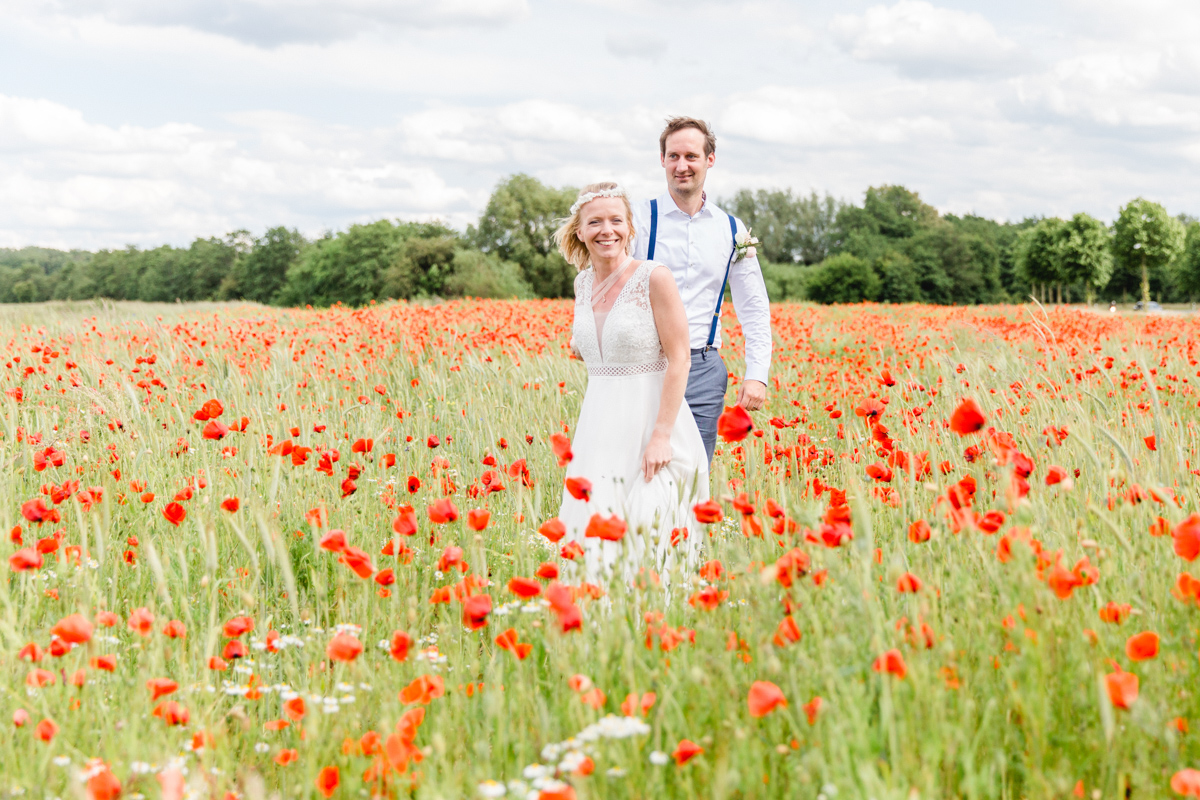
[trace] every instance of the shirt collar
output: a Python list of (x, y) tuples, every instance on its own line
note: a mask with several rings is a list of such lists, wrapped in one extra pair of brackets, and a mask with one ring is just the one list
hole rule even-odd
[[(664, 209), (664, 216), (672, 214), (677, 214), (681, 216), (686, 216), (682, 210), (678, 207), (669, 191), (668, 191), (658, 197), (659, 206)], [(707, 201), (707, 192), (702, 195), (703, 201), (701, 208), (693, 218), (693, 219), (705, 216), (713, 216), (715, 205)]]

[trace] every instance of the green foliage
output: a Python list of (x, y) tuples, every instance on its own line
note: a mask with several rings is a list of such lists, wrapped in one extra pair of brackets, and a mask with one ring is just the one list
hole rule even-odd
[(554, 245), (552, 235), (560, 219), (566, 217), (577, 193), (573, 188), (554, 189), (527, 175), (517, 174), (505, 179), (496, 187), (476, 227), (468, 228), (467, 238), (484, 253), (495, 253), (500, 259), (517, 263), (521, 268), (523, 280), (541, 297), (569, 297), (573, 295), (574, 268), (561, 257)]
[(805, 284), (807, 269), (799, 264), (791, 263), (778, 264), (765, 260), (760, 256), (759, 261), (769, 299), (773, 302), (781, 302), (791, 300), (802, 300), (806, 298)]
[(218, 295), (221, 299), (244, 299), (266, 304), (272, 302), (285, 283), (288, 271), (297, 263), (308, 242), (297, 230), (279, 226), (268, 230), (262, 237), (253, 240), (252, 247), (238, 260), (220, 287)]
[(474, 250), (457, 250), (454, 255), (451, 273), (444, 282), (446, 295), (485, 298), (512, 298), (527, 299), (535, 296), (532, 289), (523, 281), (520, 266), (510, 261), (503, 261), (497, 255)]
[(1112, 270), (1112, 259), (1109, 230), (1104, 223), (1084, 213), (1077, 213), (1061, 227), (1059, 251), (1060, 261), (1057, 269), (1066, 281), (1083, 283), (1086, 288), (1087, 303), (1092, 304), (1094, 288), (1103, 288), (1109, 280)]
[(877, 299), (881, 282), (869, 263), (862, 259), (847, 253), (832, 256), (821, 263), (809, 268), (806, 281), (806, 292), (809, 299), (822, 303), (852, 303)]
[(896, 303), (919, 302), (923, 297), (920, 275), (914, 262), (908, 256), (893, 250), (884, 254), (879, 260), (876, 265), (881, 278), (880, 301)]
[(417, 293), (424, 287), (438, 282), (437, 278), (448, 264), (450, 258), (439, 245), (413, 247), (410, 254), (409, 240), (454, 237), (453, 231), (438, 223), (409, 223), (380, 220), (372, 223), (353, 225), (344, 232), (326, 235), (305, 249), (298, 263), (287, 274), (285, 282), (277, 297), (282, 305), (363, 305), (380, 297), (386, 280), (391, 287)]
[[(869, 187), (860, 205), (780, 190), (740, 191), (720, 204), (743, 220), (760, 239), (760, 262), (769, 297), (774, 301), (810, 298), (826, 303), (870, 299), (893, 303), (974, 304), (1004, 302), (1051, 288), (1062, 299), (1139, 294), (1145, 277), (1146, 291), (1161, 300), (1184, 300), (1200, 296), (1200, 222), (1184, 214), (1172, 219), (1161, 206), (1139, 198), (1126, 205), (1111, 232), (1103, 222), (1080, 212), (1069, 220), (1029, 218), (1012, 224), (973, 215), (943, 215), (903, 185)], [(162, 302), (241, 299), (282, 305), (363, 305), (378, 300), (450, 297), (566, 297), (572, 295), (575, 270), (563, 260), (552, 243), (552, 233), (575, 197), (575, 189), (548, 187), (529, 175), (515, 174), (499, 182), (478, 222), (462, 234), (438, 222), (422, 223), (385, 220), (356, 225), (310, 242), (298, 230), (275, 226), (256, 239), (245, 231), (194, 240), (189, 246), (63, 252), (46, 248), (0, 249), (0, 303), (103, 298)], [(837, 255), (853, 256), (857, 261), (837, 261), (829, 271), (822, 268)], [(832, 278), (847, 271), (852, 283), (841, 287)], [(869, 278), (857, 262), (868, 265)]]
[(1107, 289), (1111, 296), (1139, 293), (1144, 302), (1149, 302), (1152, 294), (1159, 295), (1166, 288), (1169, 264), (1183, 251), (1185, 234), (1183, 223), (1169, 216), (1161, 205), (1138, 197), (1122, 208), (1114, 225), (1113, 244), (1114, 269)]
[(1016, 251), (1016, 266), (1018, 271), (1029, 283), (1037, 285), (1053, 284), (1065, 279), (1061, 269), (1062, 257), (1061, 253), (1065, 224), (1060, 218), (1045, 218), (1019, 235)]
[(824, 260), (831, 248), (833, 230), (837, 216), (843, 204), (827, 194), (823, 199), (813, 192), (808, 197), (793, 195), (792, 191), (740, 190), (732, 199), (719, 202), (720, 206), (742, 220), (761, 242), (760, 252), (767, 261), (779, 264), (794, 263), (813, 264)]
[(1193, 221), (1186, 225), (1185, 243), (1183, 253), (1176, 263), (1175, 284), (1180, 294), (1192, 301), (1200, 295), (1200, 222)]

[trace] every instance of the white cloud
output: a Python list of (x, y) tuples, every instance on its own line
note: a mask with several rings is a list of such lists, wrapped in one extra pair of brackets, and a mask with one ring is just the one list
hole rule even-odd
[[(683, 113), (709, 118), (721, 139), (709, 191), (720, 198), (742, 187), (812, 189), (856, 200), (868, 185), (903, 183), (943, 210), (1013, 218), (1084, 210), (1108, 219), (1133, 195), (1153, 196), (1174, 211), (1200, 212), (1200, 105), (1200, 8), (1182, 0), (1149, 0), (1144, 16), (1107, 0), (1118, 25), (1080, 0), (1056, 0), (1047, 15), (997, 5), (972, 14), (904, 0), (843, 17), (833, 0), (686, 3), (682, 0), (531, 0), (518, 3), (463, 0), (458, 5), (304, 0), (280, 11), (256, 41), (293, 41), (292, 26), (327, 25), (325, 36), (348, 38), (264, 47), (213, 30), (281, 0), (215, 0), (212, 6), (111, 5), (116, 0), (64, 0), (57, 17), (35, 0), (0, 0), (0, 69), (0, 245), (110, 246), (188, 242), (191, 238), (285, 223), (311, 234), (381, 217), (440, 218), (460, 227), (474, 221), (498, 179), (522, 171), (558, 187), (615, 178), (642, 196), (662, 190), (656, 142), (665, 116)], [(679, 34), (679, 20), (702, 13), (706, 32), (700, 47)], [(462, 25), (493, 13), (491, 27), (416, 28), (415, 24)], [(667, 42), (657, 63), (635, 57), (655, 46), (658, 34)], [(155, 14), (209, 15), (162, 27)]]
[(937, 7), (923, 0), (901, 0), (893, 6), (873, 6), (861, 15), (840, 15), (831, 20), (830, 29), (854, 59), (891, 64), (905, 74), (918, 77), (961, 77), (995, 71), (1012, 64), (1019, 50), (1014, 42), (998, 34), (990, 21), (980, 14)]
[(609, 32), (605, 38), (605, 44), (607, 51), (620, 57), (644, 59), (654, 62), (660, 61), (664, 56), (668, 46), (667, 40), (663, 35), (649, 31), (638, 31), (623, 30)]
[(520, 19), (529, 13), (528, 0), (166, 0), (53, 0), (49, 3), (40, 3), (35, 0), (6, 0), (0, 5), (38, 15), (50, 13), (63, 18), (98, 17), (117, 24), (145, 26), (178, 26), (227, 37), (256, 46), (270, 47), (292, 43), (326, 43), (354, 37), (365, 32), (388, 28), (498, 25)]

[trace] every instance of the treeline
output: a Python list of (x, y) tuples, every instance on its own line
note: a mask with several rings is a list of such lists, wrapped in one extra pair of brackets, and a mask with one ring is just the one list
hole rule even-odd
[[(1022, 301), (1031, 295), (1068, 302), (1095, 298), (1189, 301), (1200, 294), (1200, 223), (1186, 216), (1172, 217), (1160, 206), (1138, 198), (1123, 208), (1113, 227), (1082, 213), (1067, 221), (1051, 218), (1002, 223), (976, 216), (942, 215), (903, 186), (868, 188), (861, 206), (788, 191), (742, 191), (718, 204), (742, 218), (760, 239), (760, 258), (771, 299), (810, 299), (822, 303), (862, 301), (966, 304)], [(498, 185), (477, 223), (461, 233), (442, 224), (379, 220), (310, 240), (295, 230), (277, 226), (256, 237), (244, 230), (219, 237), (197, 239), (189, 246), (66, 252), (36, 247), (0, 251), (0, 303), (99, 298), (152, 301), (247, 300), (273, 305), (363, 305), (373, 300), (454, 297), (570, 297), (575, 271), (557, 254), (550, 235), (575, 198), (575, 189), (547, 187), (532, 177), (514, 174)]]

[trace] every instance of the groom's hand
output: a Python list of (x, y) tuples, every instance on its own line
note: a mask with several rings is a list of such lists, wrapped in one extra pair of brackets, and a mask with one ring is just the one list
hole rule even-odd
[(767, 388), (764, 383), (756, 380), (744, 380), (738, 392), (737, 403), (748, 411), (753, 411), (761, 409), (765, 405)]

